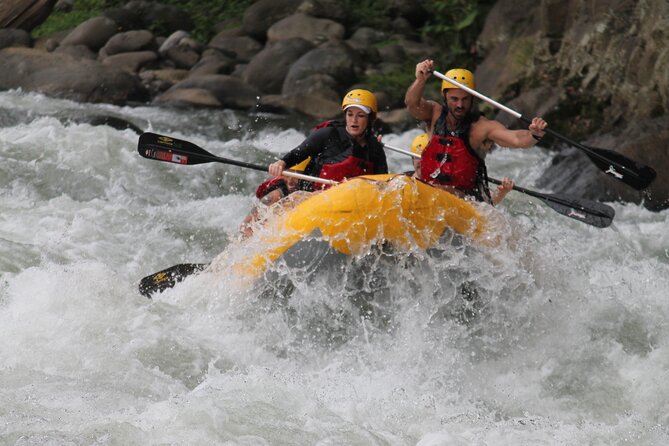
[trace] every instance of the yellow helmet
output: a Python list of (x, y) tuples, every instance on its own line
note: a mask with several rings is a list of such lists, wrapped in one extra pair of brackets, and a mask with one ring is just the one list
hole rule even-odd
[(412, 153), (420, 155), (426, 146), (429, 142), (429, 138), (427, 133), (423, 133), (415, 137), (411, 145), (411, 151)]
[(377, 101), (375, 95), (370, 91), (362, 89), (354, 89), (346, 94), (343, 99), (342, 104), (342, 110), (344, 110), (349, 106), (360, 106), (365, 107), (372, 112), (377, 113), (378, 109), (377, 105)]
[[(450, 70), (444, 75), (448, 78), (453, 79), (462, 84), (472, 89), (476, 88), (474, 76), (472, 72), (466, 69), (459, 68)], [(443, 79), (441, 88), (442, 92), (447, 89), (455, 89), (459, 88), (459, 87)]]
[(299, 172), (303, 172), (304, 171), (311, 160), (310, 156), (308, 158), (298, 164), (291, 167), (290, 170)]

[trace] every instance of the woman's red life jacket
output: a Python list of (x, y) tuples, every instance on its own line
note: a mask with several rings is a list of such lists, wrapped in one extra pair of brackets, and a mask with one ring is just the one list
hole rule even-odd
[[(318, 177), (340, 182), (348, 178), (374, 173), (374, 163), (359, 157), (353, 156), (353, 145), (345, 129), (345, 124), (332, 120), (323, 122), (314, 128), (314, 130), (326, 127), (333, 127), (334, 136), (329, 140), (327, 147), (318, 157), (315, 164), (316, 168), (321, 167), (315, 173)], [(317, 183), (311, 186), (315, 189), (328, 189), (330, 185)]]
[(469, 150), (463, 139), (452, 136), (433, 135), (430, 141), (421, 155), (421, 174), (423, 181), (430, 183), (451, 186), (466, 191), (472, 191), (477, 189), (477, 174), (481, 161), (478, 157)]

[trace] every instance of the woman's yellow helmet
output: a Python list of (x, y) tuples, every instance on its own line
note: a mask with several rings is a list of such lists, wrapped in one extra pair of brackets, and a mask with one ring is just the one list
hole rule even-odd
[(412, 153), (420, 155), (423, 151), (429, 142), (429, 138), (427, 133), (423, 133), (415, 137), (411, 145), (411, 151)]
[(362, 89), (354, 89), (345, 95), (342, 102), (342, 112), (351, 106), (357, 106), (363, 108), (368, 113), (372, 112), (376, 114), (378, 110), (376, 96), (370, 91)]
[[(458, 68), (449, 70), (445, 75), (446, 78), (452, 79), (472, 89), (476, 89), (475, 79), (473, 73), (466, 69)], [(460, 87), (447, 81), (443, 79), (441, 88), (442, 92), (447, 89), (456, 89)]]

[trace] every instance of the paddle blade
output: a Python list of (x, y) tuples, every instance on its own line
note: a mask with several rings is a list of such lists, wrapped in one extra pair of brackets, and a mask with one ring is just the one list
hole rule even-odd
[(586, 147), (595, 154), (586, 153), (592, 162), (606, 174), (610, 175), (630, 186), (638, 190), (642, 190), (648, 188), (655, 178), (656, 174), (655, 170), (648, 166), (636, 162), (616, 152), (610, 150), (593, 147)]
[(174, 287), (177, 283), (182, 281), (187, 277), (204, 270), (209, 264), (178, 264), (145, 277), (140, 281), (139, 288), (139, 293), (150, 299), (153, 293), (165, 291), (163, 290)]
[(147, 132), (140, 135), (138, 143), (138, 151), (141, 156), (150, 159), (186, 165), (193, 165), (212, 162), (212, 155), (194, 144), (187, 141), (177, 139), (167, 136)]
[(615, 215), (615, 210), (610, 206), (594, 201), (558, 194), (545, 194), (542, 196), (538, 196), (545, 204), (561, 214), (571, 218), (596, 227), (603, 228), (610, 226)]

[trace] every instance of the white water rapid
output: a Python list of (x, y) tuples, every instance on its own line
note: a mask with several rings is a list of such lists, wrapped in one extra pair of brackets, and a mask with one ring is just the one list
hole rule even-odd
[[(612, 228), (598, 229), (562, 216), (535, 199), (512, 191), (499, 207), (513, 229), (512, 243), (490, 251), (451, 245), (436, 255), (375, 252), (314, 272), (311, 278), (277, 267), (277, 280), (242, 286), (225, 273), (216, 281), (195, 276), (150, 300), (138, 294), (137, 285), (142, 277), (178, 263), (209, 262), (235, 239), (240, 221), (252, 206), (254, 189), (265, 177), (263, 173), (219, 163), (185, 166), (144, 159), (137, 154), (137, 132), (89, 123), (92, 116), (114, 116), (147, 130), (191, 141), (217, 155), (265, 165), (300, 142), (309, 123), (297, 123), (286, 117), (242, 114), (229, 111), (187, 111), (80, 104), (17, 92), (2, 92), (0, 96), (0, 445), (422, 445), (669, 445), (669, 212), (653, 213), (638, 205), (613, 203), (617, 214)], [(520, 186), (531, 188), (551, 156), (540, 149), (525, 151), (498, 150), (488, 158), (490, 176), (515, 178)], [(385, 142), (407, 149), (418, 130), (386, 136)], [(407, 156), (390, 152), (390, 171), (401, 172), (411, 168)], [(476, 289), (475, 303), (462, 301), (463, 287)]]

